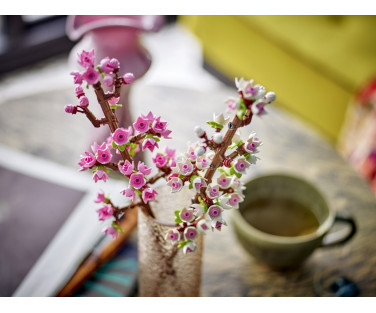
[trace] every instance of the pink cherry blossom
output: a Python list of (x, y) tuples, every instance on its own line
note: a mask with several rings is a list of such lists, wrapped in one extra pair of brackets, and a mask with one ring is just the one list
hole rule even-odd
[(141, 117), (138, 117), (138, 118), (134, 124), (133, 122), (134, 129), (139, 133), (144, 133), (148, 131), (149, 129), (149, 122), (148, 120)]
[(211, 186), (213, 185), (209, 185), (207, 189), (206, 190), (206, 195), (211, 199), (215, 199), (222, 195), (223, 193), (223, 192), (219, 190), (219, 186), (217, 185)]
[(217, 219), (221, 217), (223, 209), (220, 206), (216, 205), (211, 205), (208, 210), (208, 214), (209, 218), (213, 220), (213, 219)]
[(196, 162), (196, 166), (201, 170), (203, 170), (209, 168), (210, 164), (210, 161), (206, 158), (203, 156), (204, 157), (199, 157)]
[(170, 135), (172, 131), (167, 129), (161, 133), (161, 136), (166, 139), (170, 139), (173, 138), (168, 136)]
[(244, 174), (249, 166), (250, 166), (250, 163), (244, 158), (238, 158), (235, 162), (233, 166), (234, 169), (237, 173)]
[(168, 158), (167, 155), (164, 155), (160, 153), (159, 153), (154, 157), (156, 158), (152, 158), (152, 160), (156, 166), (156, 167), (160, 168), (164, 167), (167, 163), (168, 162)]
[(205, 233), (208, 229), (209, 231), (209, 227), (208, 225), (204, 219), (201, 219), (197, 224), (197, 230), (201, 233)]
[(97, 197), (94, 201), (96, 203), (102, 203), (106, 202), (106, 198), (104, 192), (98, 192)]
[(261, 101), (256, 101), (252, 106), (251, 108), (252, 112), (254, 115), (258, 115), (260, 116), (266, 114), (265, 108), (265, 103)]
[(118, 103), (120, 99), (120, 97), (111, 97), (108, 101), (108, 102), (110, 105), (114, 105)]
[(167, 122), (164, 122), (160, 121), (160, 116), (153, 121), (153, 122), (151, 127), (154, 132), (158, 133), (162, 133), (166, 130), (167, 124)]
[(80, 106), (83, 108), (85, 108), (89, 106), (89, 101), (87, 97), (85, 96), (81, 96), (79, 99)]
[(96, 158), (98, 162), (102, 164), (106, 164), (110, 162), (112, 158), (112, 155), (110, 151), (106, 145), (106, 148), (102, 150), (102, 149), (97, 150)]
[(152, 168), (151, 167), (147, 167), (143, 162), (139, 161), (137, 168), (139, 172), (140, 172), (145, 175), (149, 175), (152, 171)]
[(180, 232), (176, 229), (170, 229), (167, 233), (165, 237), (166, 240), (169, 240), (174, 243), (178, 242), (180, 238)]
[(167, 185), (171, 187), (172, 189), (172, 193), (173, 193), (177, 192), (181, 190), (183, 186), (183, 183), (181, 179), (177, 177), (171, 177), (172, 175), (169, 178), (169, 182), (168, 180)]
[(186, 154), (187, 158), (192, 161), (196, 161), (197, 157), (197, 155), (195, 153), (195, 149), (191, 147)]
[(112, 216), (114, 212), (114, 208), (110, 205), (106, 205), (101, 208), (97, 210), (99, 220), (102, 221), (103, 221), (111, 217), (113, 217)]
[(188, 159), (183, 162), (177, 162), (178, 170), (179, 168), (179, 173), (185, 176), (189, 175), (193, 172), (194, 168), (194, 167), (191, 162)]
[(230, 187), (231, 183), (231, 178), (228, 177), (224, 174), (220, 175), (217, 179), (217, 183), (222, 187), (220, 188), (226, 189)]
[(115, 227), (111, 226), (109, 226), (103, 230), (104, 233), (112, 236), (112, 238), (116, 238), (117, 234), (117, 229), (116, 231)]
[(154, 189), (150, 188), (145, 188), (142, 192), (142, 198), (144, 202), (144, 203), (148, 203), (148, 201), (155, 201), (155, 196), (157, 193)]
[(78, 71), (74, 71), (69, 74), (72, 75), (74, 80), (74, 83), (77, 84), (81, 85), (83, 81), (83, 77)]
[(238, 99), (234, 98), (230, 98), (225, 101), (225, 105), (226, 103), (228, 107), (228, 111), (234, 111), (238, 109), (239, 109), (240, 105), (240, 103)]
[(118, 163), (118, 168), (121, 173), (126, 176), (128, 176), (132, 174), (134, 169), (134, 162), (131, 163), (127, 160), (125, 160), (123, 165), (119, 164)]
[(65, 105), (64, 109), (66, 113), (72, 114), (76, 114), (77, 110), (77, 107), (72, 105), (73, 104), (69, 104)]
[(174, 159), (175, 157), (176, 151), (175, 149), (171, 149), (166, 146), (164, 151), (166, 154), (170, 159)]
[(194, 251), (195, 251), (196, 247), (196, 244), (193, 242), (189, 242), (185, 245), (184, 245), (183, 249), (183, 253), (185, 254), (190, 253)]
[(108, 148), (108, 144), (105, 142), (104, 142), (100, 145), (98, 145), (95, 141), (91, 147), (93, 152), (93, 153), (97, 153), (98, 150), (106, 150), (104, 149)]
[(135, 79), (134, 75), (132, 74), (134, 73), (127, 73), (123, 75), (122, 79), (125, 84), (129, 84), (133, 83), (133, 82)]
[(195, 177), (197, 178), (193, 179), (192, 184), (193, 186), (196, 191), (196, 192), (200, 192), (200, 190), (202, 187), (206, 187), (207, 186), (206, 181), (206, 179), (202, 177)]
[(199, 218), (205, 213), (205, 207), (204, 209), (203, 205), (195, 203), (196, 204), (192, 204), (191, 206), (193, 209), (193, 211), (196, 217)]
[(133, 201), (135, 200), (135, 196), (136, 196), (134, 189), (130, 187), (129, 187), (125, 189), (120, 192), (127, 197), (128, 197)]
[(143, 174), (139, 173), (134, 173), (130, 176), (130, 180), (129, 182), (132, 187), (136, 189), (140, 189), (142, 187), (146, 184), (146, 181)]
[(96, 164), (96, 160), (95, 156), (91, 153), (86, 151), (84, 156), (81, 155), (81, 159), (78, 165), (81, 166), (81, 171), (83, 171), (90, 168)]
[(155, 119), (155, 116), (153, 115), (151, 111), (149, 111), (149, 112), (146, 116), (142, 114), (141, 113), (141, 118), (142, 118), (148, 121), (150, 125), (151, 124), (152, 124)]
[(195, 240), (196, 236), (197, 236), (197, 232), (195, 227), (189, 226), (191, 227), (187, 227), (184, 231), (184, 236), (186, 240)]
[(180, 219), (185, 222), (192, 222), (195, 218), (194, 214), (193, 213), (193, 209), (191, 208), (185, 208), (181, 210), (179, 214)]
[(110, 59), (109, 57), (105, 57), (100, 61), (99, 66), (102, 72), (108, 74), (114, 73), (113, 72), (113, 68), (110, 64)]
[(143, 141), (142, 146), (142, 151), (146, 150), (144, 149), (149, 149), (152, 153), (154, 149), (154, 148), (158, 148), (159, 147), (155, 139), (154, 139), (150, 137), (148, 138), (147, 138)]
[(112, 138), (115, 143), (120, 146), (120, 145), (124, 145), (124, 144), (128, 143), (129, 137), (130, 135), (128, 130), (123, 128), (117, 128), (113, 134), (112, 133)]
[(88, 52), (84, 50), (80, 53), (78, 53), (78, 63), (85, 68), (92, 68), (94, 65), (94, 49), (93, 49), (89, 52)]
[(107, 173), (103, 170), (97, 170), (93, 175), (93, 180), (94, 180), (96, 184), (98, 180), (103, 180), (105, 182), (107, 181), (108, 177)]
[(89, 85), (93, 85), (97, 83), (98, 83), (100, 75), (98, 71), (94, 68), (88, 68), (86, 72), (83, 74), (83, 78)]
[(114, 80), (112, 76), (110, 75), (105, 75), (105, 76), (102, 80), (102, 82), (105, 86), (110, 87), (112, 87), (114, 84)]

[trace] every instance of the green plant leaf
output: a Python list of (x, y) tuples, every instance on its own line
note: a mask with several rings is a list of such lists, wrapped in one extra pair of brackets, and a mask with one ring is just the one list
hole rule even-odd
[(180, 210), (176, 210), (175, 212), (174, 210), (175, 217), (176, 215), (175, 222), (179, 224), (183, 222), (182, 221), (180, 217)]
[(206, 123), (211, 126), (211, 127), (215, 129), (219, 129), (221, 130), (223, 129), (223, 125), (220, 124), (216, 122), (212, 121), (207, 121)]
[(134, 157), (132, 156), (134, 156), (136, 152), (135, 151), (137, 147), (137, 144), (133, 143), (130, 144), (130, 150), (129, 152), (130, 156)]
[(124, 143), (123, 145), (117, 146), (119, 150), (123, 152), (126, 148), (126, 146)]
[(182, 248), (187, 244), (192, 241), (190, 240), (186, 240), (184, 241), (180, 241), (178, 244), (178, 248)]
[(115, 141), (112, 141), (112, 146), (113, 148), (117, 148), (117, 143), (116, 145)]
[(111, 225), (118, 231), (122, 233), (124, 233), (123, 229), (115, 222), (111, 222), (113, 223)]
[(242, 174), (236, 172), (232, 166), (230, 169), (230, 175), (234, 175), (238, 178), (241, 178)]

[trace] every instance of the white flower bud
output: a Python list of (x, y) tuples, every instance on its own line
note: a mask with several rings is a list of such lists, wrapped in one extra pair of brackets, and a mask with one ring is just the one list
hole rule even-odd
[(219, 144), (223, 142), (223, 135), (220, 133), (215, 133), (212, 138), (214, 142), (215, 143)]
[(274, 92), (270, 91), (269, 93), (268, 91), (264, 97), (267, 103), (269, 103), (273, 102), (276, 98), (276, 96)]
[(200, 126), (196, 126), (194, 129), (195, 134), (199, 137), (202, 137), (205, 133), (205, 132)]
[(196, 148), (194, 152), (197, 157), (199, 157), (203, 155), (205, 155), (203, 154), (207, 151), (206, 150), (203, 146), (199, 146), (201, 147)]

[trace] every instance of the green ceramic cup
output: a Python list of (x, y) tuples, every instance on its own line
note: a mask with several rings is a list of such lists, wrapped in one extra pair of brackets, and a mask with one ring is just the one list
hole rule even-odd
[[(301, 178), (281, 173), (262, 176), (254, 179), (246, 184), (245, 197), (238, 210), (232, 210), (231, 218), (234, 230), (242, 246), (253, 256), (260, 261), (274, 268), (296, 267), (306, 260), (317, 247), (329, 247), (346, 243), (356, 232), (356, 225), (354, 219), (347, 214), (336, 212), (330, 207), (321, 192), (311, 183)], [(265, 200), (274, 202), (292, 201), (302, 206), (313, 214), (317, 221), (317, 226), (310, 233), (295, 235), (275, 234), (255, 226), (258, 218), (249, 215), (250, 208)], [(287, 215), (272, 216), (275, 211), (271, 210), (269, 215), (264, 210), (264, 218), (270, 218), (274, 226), (283, 225), (285, 229), (289, 230), (288, 222), (283, 219)], [(339, 231), (328, 233), (336, 222), (346, 223), (351, 227), (346, 227)]]

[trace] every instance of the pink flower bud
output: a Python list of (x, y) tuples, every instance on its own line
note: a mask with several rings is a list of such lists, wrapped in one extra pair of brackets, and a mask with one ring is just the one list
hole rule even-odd
[(155, 139), (148, 137), (150, 138), (147, 138), (143, 141), (142, 146), (142, 151), (143, 151), (147, 149), (149, 149), (152, 153), (154, 149), (154, 148), (158, 148), (158, 145)]
[(121, 194), (125, 195), (125, 196), (130, 198), (131, 201), (134, 201), (135, 199), (135, 194), (136, 196), (134, 189), (130, 187), (129, 187), (125, 189), (120, 192)]
[(110, 67), (114, 70), (119, 69), (120, 65), (120, 63), (116, 58), (112, 58), (109, 63)]
[(95, 183), (99, 180), (103, 180), (105, 183), (108, 178), (108, 176), (106, 172), (102, 170), (98, 170), (94, 173), (93, 177), (93, 181), (94, 179)]
[(144, 202), (144, 203), (148, 203), (148, 201), (155, 201), (155, 196), (157, 193), (154, 189), (150, 188), (147, 188), (142, 191), (142, 198)]
[(133, 83), (133, 82), (135, 79), (134, 75), (132, 74), (134, 73), (127, 73), (123, 75), (122, 79), (125, 84), (129, 84)]
[(65, 105), (64, 109), (66, 113), (75, 114), (76, 114), (77, 110), (77, 107), (70, 104), (66, 105)]
[(94, 65), (94, 50), (93, 48), (90, 52), (84, 51), (84, 50), (80, 53), (78, 55), (78, 63), (85, 68), (92, 68)]
[(117, 229), (116, 231), (115, 227), (111, 226), (109, 226), (103, 230), (104, 233), (112, 236), (112, 238), (116, 238), (117, 234)]
[(160, 168), (164, 167), (167, 163), (168, 162), (168, 158), (167, 155), (163, 155), (160, 153), (159, 153), (154, 157), (156, 158), (152, 158), (152, 160), (156, 166), (156, 167)]
[(75, 91), (77, 98), (81, 98), (80, 97), (85, 95), (84, 92), (83, 88), (81, 86), (77, 86), (75, 89)]
[(139, 161), (137, 168), (139, 172), (140, 172), (145, 175), (149, 175), (151, 173), (152, 169), (152, 168), (147, 167), (144, 163)]
[(89, 101), (87, 97), (86, 96), (82, 96), (79, 98), (80, 106), (83, 108), (85, 108), (89, 106)]
[(132, 174), (134, 169), (134, 162), (131, 163), (127, 160), (125, 160), (123, 165), (119, 164), (118, 163), (118, 168), (121, 173), (126, 176), (128, 176)]
[(81, 85), (83, 81), (83, 77), (78, 71), (74, 71), (69, 74), (72, 75), (74, 80), (74, 83), (77, 84)]
[(97, 210), (98, 215), (98, 219), (101, 221), (103, 221), (109, 218), (113, 215), (114, 211), (113, 207), (109, 205), (105, 205), (105, 206)]
[(102, 203), (106, 202), (106, 198), (104, 193), (102, 192), (98, 192), (96, 200), (93, 201), (96, 203)]
[(106, 75), (102, 80), (102, 82), (105, 86), (110, 87), (112, 87), (114, 83), (114, 80), (112, 76), (108, 75)]

